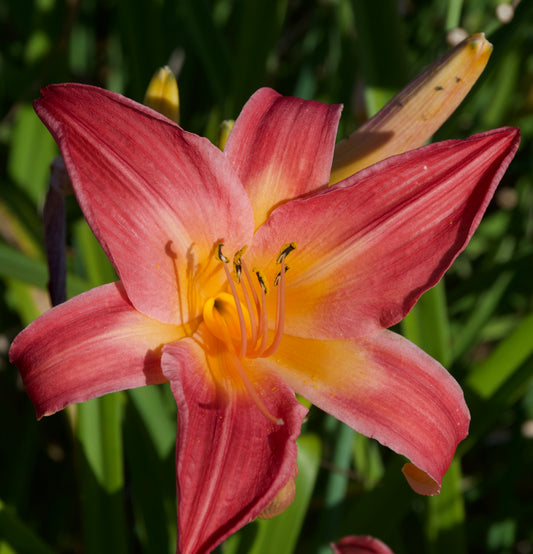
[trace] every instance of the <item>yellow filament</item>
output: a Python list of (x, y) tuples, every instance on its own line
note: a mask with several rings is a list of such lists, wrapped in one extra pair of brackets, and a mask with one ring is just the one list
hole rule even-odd
[(245, 356), (247, 348), (247, 337), (246, 328), (244, 320), (244, 316), (241, 304), (239, 299), (237, 293), (236, 289), (227, 266), (227, 263), (222, 260), (224, 269), (226, 276), (228, 282), (234, 298), (239, 320), (240, 327), (241, 341), (239, 356), (241, 359)]
[[(247, 310), (249, 315), (251, 326), (251, 343), (255, 344), (257, 340), (257, 324), (256, 313), (252, 305), (245, 283), (241, 280), (241, 285), (246, 305)], [(255, 307), (258, 311), (257, 297), (256, 293), (252, 285), (249, 274), (243, 262), (241, 262), (241, 267), (244, 271), (245, 276), (246, 280), (254, 298)], [(260, 313), (257, 311), (258, 315)]]
[(266, 304), (266, 291), (264, 287), (261, 287), (261, 303), (259, 311), (260, 316), (259, 321), (258, 340), (261, 339), (261, 341), (258, 348), (250, 354), (252, 358), (253, 357), (260, 357), (264, 351), (267, 345), (268, 333), (268, 324)]
[(274, 353), (279, 346), (283, 333), (284, 328), (285, 306), (285, 274), (286, 268), (284, 263), (281, 264), (280, 276), (278, 285), (276, 322), (274, 339), (269, 347), (262, 353), (261, 357), (268, 357)]

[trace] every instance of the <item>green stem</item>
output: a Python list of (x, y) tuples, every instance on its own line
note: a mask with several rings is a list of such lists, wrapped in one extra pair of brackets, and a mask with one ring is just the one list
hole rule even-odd
[(503, 341), (496, 348), (484, 361), (476, 365), (467, 378), (466, 383), (470, 389), (476, 393), (482, 399), (487, 401), (497, 393), (507, 381), (511, 379), (533, 353), (533, 313), (522, 320), (512, 333)]
[(463, 0), (448, 0), (448, 8), (446, 14), (446, 18), (445, 29), (448, 31), (456, 28), (460, 26), (461, 15), (462, 11), (463, 4)]
[(415, 343), (444, 365), (449, 366), (452, 361), (452, 356), (449, 323), (447, 313), (447, 308), (444, 281), (442, 280), (436, 286), (428, 290), (420, 299), (413, 309), (402, 322), (402, 331), (405, 337)]

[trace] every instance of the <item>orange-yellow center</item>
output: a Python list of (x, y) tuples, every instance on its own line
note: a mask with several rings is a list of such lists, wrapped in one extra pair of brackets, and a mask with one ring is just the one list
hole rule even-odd
[(267, 289), (263, 275), (258, 271), (254, 271), (255, 277), (251, 274), (242, 258), (245, 248), (236, 253), (233, 261), (234, 269), (234, 279), (228, 267), (229, 261), (222, 252), (222, 243), (217, 248), (217, 259), (222, 262), (230, 292), (221, 292), (206, 301), (203, 308), (203, 320), (210, 333), (224, 344), (245, 387), (262, 413), (269, 419), (278, 424), (283, 424), (283, 420), (275, 417), (269, 412), (257, 394), (247, 375), (242, 363), (243, 358), (268, 357), (274, 353), (280, 344), (284, 326), (285, 302), (285, 275), (286, 271), (285, 258), (296, 246), (293, 242), (283, 247), (277, 261), (281, 268), (273, 283), (277, 291), (277, 306), (276, 317), (272, 338), (269, 342), (269, 327), (266, 306)]

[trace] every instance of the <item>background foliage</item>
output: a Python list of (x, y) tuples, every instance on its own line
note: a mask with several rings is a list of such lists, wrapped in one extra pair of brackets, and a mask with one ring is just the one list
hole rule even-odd
[[(516, 125), (522, 129), (522, 146), (474, 239), (446, 276), (446, 282), (424, 296), (401, 328), (404, 333), (446, 364), (463, 386), (472, 412), (471, 436), (461, 445), (438, 498), (418, 498), (403, 481), (400, 458), (313, 409), (301, 439), (297, 502), (285, 514), (269, 522), (254, 522), (223, 546), (224, 553), (327, 552), (327, 543), (348, 534), (372, 534), (389, 543), (396, 553), (533, 553), (533, 183), (533, 1), (521, 0), (512, 19), (504, 22), (497, 0), (379, 0), (254, 0), (1, 0), (0, 7), (0, 359), (0, 553), (68, 553), (174, 552), (175, 544), (174, 402), (167, 388), (155, 387), (110, 395), (37, 422), (16, 370), (7, 362), (7, 350), (14, 335), (48, 306), (41, 212), (56, 146), (30, 107), (43, 85), (67, 80), (97, 84), (141, 101), (154, 69), (168, 62), (179, 75), (183, 128), (214, 139), (221, 119), (236, 117), (246, 99), (261, 85), (274, 86), (280, 93), (345, 104), (339, 137), (346, 136), (388, 97), (448, 48), (447, 33), (460, 26), (469, 33), (484, 31), (495, 49), (487, 70), (463, 105), (439, 132), (437, 138), (459, 138), (500, 125)], [(73, 198), (68, 199), (68, 295), (113, 279), (113, 272), (84, 222)]]

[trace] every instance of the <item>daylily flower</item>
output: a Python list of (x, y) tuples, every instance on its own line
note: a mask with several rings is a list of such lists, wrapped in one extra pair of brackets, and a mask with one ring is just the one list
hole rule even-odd
[(446, 141), (386, 159), (334, 185), (328, 186), (340, 107), (281, 96), (270, 89), (260, 89), (244, 107), (229, 136), (223, 152), (204, 139), (187, 132), (157, 112), (111, 92), (82, 84), (46, 86), (34, 108), (57, 140), (82, 212), (117, 271), (120, 281), (98, 287), (48, 311), (17, 336), (10, 351), (39, 417), (108, 392), (169, 381), (178, 407), (177, 451), (178, 553), (208, 552), (252, 518), (285, 508), (296, 470), (296, 439), (307, 410), (296, 400), (295, 392), (369, 437), (373, 437), (411, 460), (405, 475), (416, 491), (435, 494), (457, 446), (467, 433), (469, 416), (460, 387), (440, 364), (402, 337), (386, 329), (403, 319), (422, 293), (435, 284), (470, 239), (519, 143), (518, 129), (503, 128), (476, 135), (464, 141)]

